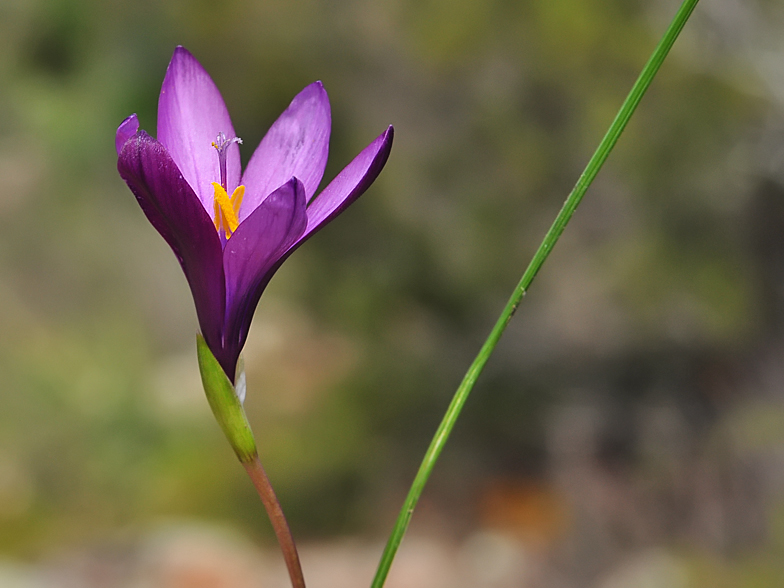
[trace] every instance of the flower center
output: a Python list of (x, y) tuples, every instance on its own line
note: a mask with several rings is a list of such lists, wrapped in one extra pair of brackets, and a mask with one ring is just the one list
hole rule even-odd
[(214, 189), (214, 222), (216, 229), (220, 234), (222, 228), (228, 241), (232, 234), (236, 230), (239, 224), (238, 216), (245, 190), (243, 185), (237, 186), (230, 198), (224, 187), (220, 184), (216, 182), (212, 182)]
[(239, 185), (230, 197), (227, 192), (227, 162), (226, 158), (227, 150), (233, 143), (241, 144), (242, 140), (238, 137), (228, 138), (220, 131), (212, 145), (218, 152), (220, 171), (220, 183), (212, 182), (214, 190), (214, 222), (216, 229), (219, 233), (223, 230), (227, 241), (239, 225), (239, 212), (245, 192), (245, 186)]

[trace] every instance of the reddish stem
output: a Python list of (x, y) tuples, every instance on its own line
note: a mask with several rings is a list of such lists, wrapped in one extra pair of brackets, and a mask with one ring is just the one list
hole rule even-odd
[(306, 588), (298, 553), (293, 537), (279, 502), (259, 458), (255, 456), (253, 460), (243, 464), (264, 505), (280, 545), (291, 580), (293, 588)]

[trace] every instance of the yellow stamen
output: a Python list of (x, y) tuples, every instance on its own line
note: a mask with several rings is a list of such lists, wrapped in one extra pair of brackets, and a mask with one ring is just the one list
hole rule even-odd
[(240, 207), (244, 196), (245, 187), (241, 185), (236, 188), (230, 199), (224, 188), (218, 182), (212, 182), (214, 189), (214, 221), (216, 230), (220, 231), (223, 227), (227, 239), (231, 237), (232, 233), (236, 230), (239, 224), (238, 216)]
[(239, 185), (234, 191), (230, 199), (235, 213), (238, 219), (240, 207), (244, 198), (245, 186)]

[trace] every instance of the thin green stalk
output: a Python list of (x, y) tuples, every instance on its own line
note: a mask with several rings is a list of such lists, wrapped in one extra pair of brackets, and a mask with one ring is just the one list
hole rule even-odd
[(383, 553), (371, 588), (382, 588), (396, 553), (407, 529), (420, 496), (436, 462), (475, 383), (526, 292), (563, 231), (587, 190), (606, 160), (699, 0), (684, 0), (676, 15), (639, 76), (611, 125), (564, 204), (513, 292), (490, 334), (460, 384), (426, 453), (411, 487)]

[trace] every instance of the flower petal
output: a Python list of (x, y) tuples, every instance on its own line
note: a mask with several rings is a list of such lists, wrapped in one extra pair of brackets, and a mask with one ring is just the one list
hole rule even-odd
[(118, 156), (119, 156), (123, 146), (128, 139), (135, 135), (139, 127), (139, 123), (137, 115), (135, 113), (123, 120), (123, 121), (119, 126), (116, 132), (116, 136), (115, 143)]
[[(198, 196), (207, 211), (211, 211), (214, 192), (210, 182), (221, 182), (218, 153), (212, 145), (220, 131), (230, 138), (236, 137), (228, 111), (219, 91), (208, 74), (197, 60), (184, 47), (177, 47), (166, 72), (159, 99), (158, 112), (158, 139), (166, 148), (187, 182)], [(230, 195), (239, 183), (241, 172), (239, 146), (230, 145), (227, 152), (227, 190)]]
[[(271, 278), (281, 257), (301, 235), (307, 223), (304, 185), (297, 178), (293, 178), (266, 198), (246, 220), (242, 222), (227, 243), (224, 250), (223, 259), (226, 275), (226, 293), (227, 297), (225, 329), (226, 346), (235, 348), (237, 356), (245, 342), (252, 317), (263, 290)], [(228, 375), (233, 379), (233, 372)]]
[(242, 179), (247, 190), (240, 216), (240, 222), (246, 217), (271, 193), (293, 177), (300, 179), (304, 187), (307, 200), (312, 198), (322, 178), (327, 161), (331, 120), (329, 100), (321, 82), (314, 82), (301, 91), (271, 127), (250, 159)]
[(317, 197), (311, 201), (307, 209), (308, 223), (305, 231), (294, 246), (298, 245), (336, 216), (366, 191), (376, 178), (383, 168), (388, 158), (392, 145), (394, 133), (393, 127), (389, 126), (387, 130), (378, 137), (359, 154), (349, 165), (345, 167)]
[(136, 197), (145, 215), (170, 246), (179, 260), (190, 286), (203, 336), (220, 361), (221, 331), (224, 314), (225, 286), (222, 258), (221, 243), (213, 223), (164, 146), (141, 130), (125, 142), (118, 160), (118, 171)]

